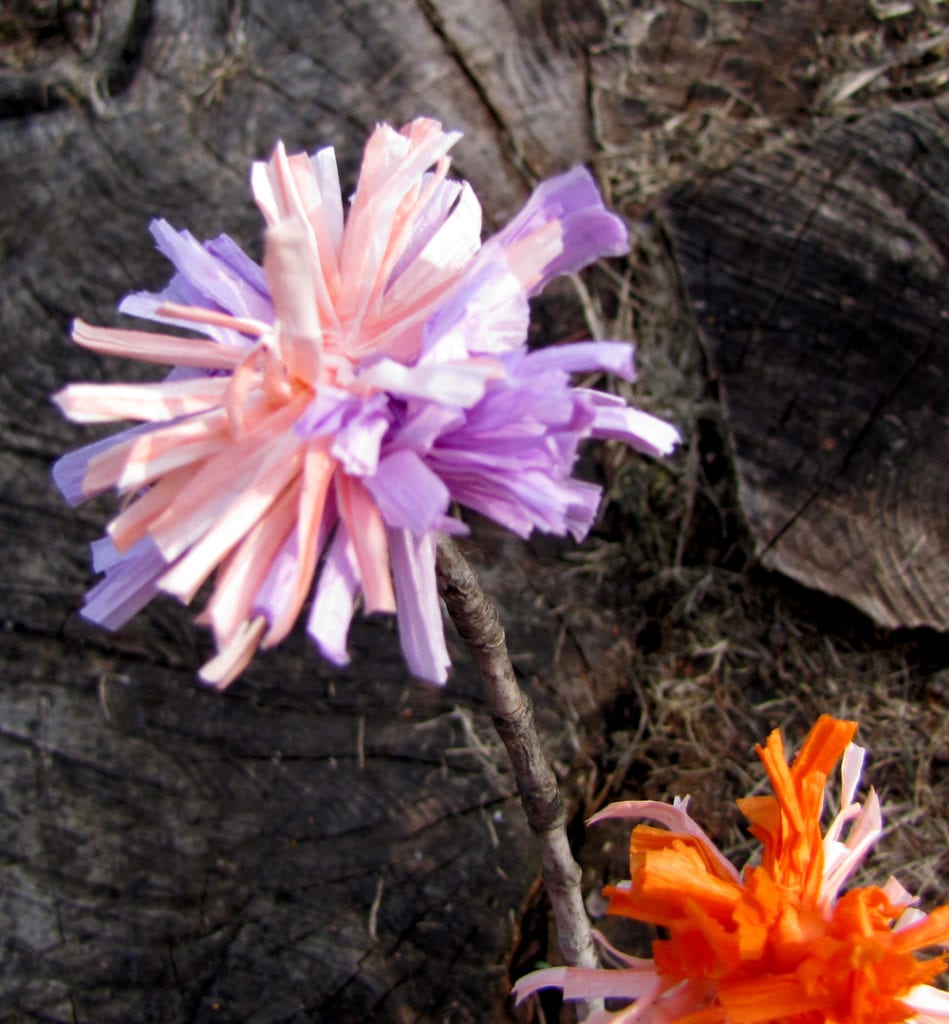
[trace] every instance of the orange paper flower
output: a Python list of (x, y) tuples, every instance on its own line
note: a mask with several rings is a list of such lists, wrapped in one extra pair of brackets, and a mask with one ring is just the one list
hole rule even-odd
[[(949, 943), (949, 905), (926, 915), (910, 906), (916, 900), (892, 877), (884, 886), (857, 887), (841, 895), (842, 887), (883, 832), (879, 802), (872, 789), (864, 804), (853, 802), (865, 751), (851, 743), (857, 725), (824, 715), (816, 723), (790, 767), (777, 729), (757, 751), (770, 777), (774, 795), (750, 797), (738, 802), (762, 848), (759, 862), (739, 874), (687, 813), (687, 799), (668, 805), (647, 800), (613, 804), (590, 820), (648, 817), (666, 827), (636, 825), (630, 841), (630, 882), (606, 888), (610, 913), (661, 926), (667, 937), (654, 942), (652, 960), (631, 959), (600, 940), (621, 966), (618, 970), (555, 968), (539, 971), (520, 980), (514, 990), (519, 1001), (542, 987), (562, 987), (566, 999), (614, 998), (634, 1001), (619, 1011), (602, 1011), (589, 1018), (590, 1024), (847, 1024), (949, 1023), (949, 994), (930, 985), (946, 965), (945, 955), (919, 959), (917, 951)], [(841, 809), (824, 834), (819, 826), (827, 778), (842, 756)]]

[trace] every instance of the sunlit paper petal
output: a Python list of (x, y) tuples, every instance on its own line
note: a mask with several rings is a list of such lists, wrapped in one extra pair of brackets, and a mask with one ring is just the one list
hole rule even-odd
[[(839, 887), (883, 832), (878, 803), (872, 791), (866, 806), (853, 803), (864, 753), (850, 743), (857, 724), (822, 715), (793, 762), (789, 766), (777, 729), (758, 750), (776, 795), (758, 795), (738, 801), (763, 849), (739, 875), (689, 815), (687, 798), (668, 806), (654, 801), (629, 801), (608, 806), (589, 823), (612, 819), (650, 819), (664, 826), (636, 825), (630, 840), (631, 880), (607, 888), (609, 912), (662, 927), (664, 937), (653, 942), (653, 960), (631, 959), (600, 940), (618, 969), (546, 968), (518, 979), (513, 993), (518, 1002), (544, 987), (561, 988), (565, 999), (632, 999), (624, 1008), (598, 1011), (590, 1018), (602, 1024), (693, 1022), (699, 1024), (935, 1024), (949, 1020), (949, 995), (929, 985), (945, 966), (945, 957), (919, 958), (917, 952), (949, 943), (949, 905), (927, 914), (906, 907), (913, 899), (895, 880), (839, 894)], [(822, 836), (819, 825), (827, 777), (840, 758), (844, 809)]]
[(75, 323), (73, 339), (88, 350), (172, 367), (155, 383), (70, 385), (55, 397), (65, 414), (84, 422), (142, 421), (141, 425), (62, 457), (53, 477), (73, 505), (114, 486), (126, 499), (96, 557), (105, 579), (91, 592), (84, 614), (116, 629), (161, 589), (189, 603), (211, 577), (215, 585), (200, 622), (212, 628), (217, 651), (200, 676), (218, 689), (229, 684), (258, 649), (280, 642), (312, 594), (307, 630), (332, 663), (346, 664), (349, 626), (356, 609), (398, 613), (401, 644), (412, 673), (436, 682), (445, 681), (448, 662), (434, 577), (435, 539), (468, 529), (452, 512), (453, 501), (483, 513), (525, 537), (535, 529), (582, 540), (597, 517), (601, 489), (572, 476), (581, 441), (600, 436), (622, 440), (652, 454), (668, 454), (678, 437), (673, 428), (611, 396), (571, 385), (571, 374), (607, 373), (633, 380), (633, 347), (625, 342), (584, 342), (528, 352), (529, 299), (551, 278), (629, 249), (626, 225), (606, 209), (590, 172), (578, 167), (539, 186), (510, 225), (481, 244), (481, 207), (469, 184), (450, 179), (448, 152), (460, 137), (423, 117), (399, 130), (380, 124), (369, 138), (347, 217), (333, 149), (291, 154), (279, 143), (270, 160), (252, 166), (251, 189), (266, 223), (262, 267), (225, 234), (205, 243), (161, 220), (152, 221), (152, 237), (176, 270), (165, 289), (127, 296), (120, 311), (188, 331), (189, 336)]

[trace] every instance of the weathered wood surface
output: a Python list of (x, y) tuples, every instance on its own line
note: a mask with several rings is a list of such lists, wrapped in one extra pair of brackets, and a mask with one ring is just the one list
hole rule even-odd
[[(249, 164), (283, 138), (294, 149), (336, 144), (344, 181), (351, 185), (365, 137), (375, 122), (430, 114), (466, 131), (455, 169), (476, 183), (490, 222), (503, 220), (523, 201), (529, 180), (589, 156), (578, 36), (556, 4), (390, 0), (354, 3), (116, 0), (93, 6), (101, 16), (72, 23), (73, 42), (48, 34), (38, 50), (17, 39), (0, 71), (0, 527), (8, 562), (0, 590), (2, 682), (0, 690), (0, 1020), (59, 1022), (483, 1021), (503, 1016), (505, 951), (538, 867), (477, 687), (456, 643), (454, 677), (442, 693), (408, 681), (390, 624), (372, 622), (355, 629), (352, 670), (331, 674), (300, 636), (254, 666), (224, 697), (199, 690), (192, 675), (207, 651), (206, 639), (177, 605), (158, 603), (114, 637), (86, 627), (74, 615), (90, 579), (86, 544), (102, 531), (108, 501), (74, 512), (53, 492), (49, 462), (84, 439), (49, 406), (48, 394), (70, 379), (128, 378), (137, 371), (83, 355), (65, 340), (72, 316), (110, 323), (121, 295), (167, 281), (170, 269), (153, 250), (146, 223), (158, 214), (204, 238), (225, 231), (255, 250), (261, 226), (247, 186)], [(554, 626), (517, 562), (516, 543), (493, 580), (525, 679), (548, 671)], [(497, 558), (500, 541), (482, 541), (481, 558)], [(558, 714), (558, 696), (550, 691), (540, 705)]]
[[(282, 137), (292, 149), (335, 144), (349, 186), (372, 123), (430, 114), (467, 133), (455, 154), (455, 171), (473, 180), (492, 224), (514, 212), (533, 180), (592, 156), (593, 118), (614, 172), (643, 127), (635, 98), (664, 62), (685, 104), (688, 91), (661, 32), (643, 83), (624, 45), (605, 45), (605, 37), (637, 27), (616, 5), (452, 0), (105, 0), (67, 3), (69, 39), (44, 31), (40, 48), (0, 33), (0, 523), (8, 563), (0, 586), (0, 1022), (124, 1022), (482, 1021), (505, 1018), (503, 961), (537, 866), (475, 681), (456, 644), (454, 676), (443, 693), (407, 680), (389, 623), (369, 622), (355, 629), (352, 670), (331, 674), (300, 636), (257, 662), (228, 695), (216, 696), (197, 688), (193, 674), (207, 651), (206, 639), (176, 604), (156, 604), (115, 637), (85, 627), (74, 614), (91, 579), (86, 546), (107, 518), (107, 499), (74, 513), (52, 490), (48, 464), (81, 438), (49, 405), (48, 395), (68, 380), (128, 378), (137, 371), (72, 349), (65, 339), (73, 315), (108, 324), (123, 293), (163, 285), (170, 268), (153, 250), (146, 223), (159, 215), (203, 238), (227, 232), (259, 253), (260, 220), (247, 188), (248, 166)], [(559, 644), (549, 607), (568, 600), (554, 545), (524, 569), (522, 544), (481, 533), (474, 551), (501, 606), (518, 669), (533, 687), (548, 686), (536, 707), (551, 719), (573, 710), (564, 693), (568, 672), (549, 674)], [(753, 31), (753, 72), (772, 67), (777, 6), (740, 5)], [(665, 26), (687, 41), (704, 30), (693, 5), (679, 5)], [(592, 611), (580, 644), (588, 663), (596, 662), (602, 624)], [(674, 47), (683, 68), (704, 67)], [(775, 83), (798, 79), (781, 64)]]
[(881, 111), (832, 125), (813, 139), (746, 162), (700, 187), (689, 187), (672, 196), (666, 208), (686, 287), (720, 381), (733, 442), (740, 498), (763, 564), (853, 603), (885, 627), (926, 625), (949, 630), (949, 275), (949, 106), (933, 101)]

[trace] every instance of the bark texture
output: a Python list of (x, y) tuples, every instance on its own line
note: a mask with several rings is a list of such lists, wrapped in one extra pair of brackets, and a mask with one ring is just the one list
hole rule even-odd
[[(595, 134), (614, 168), (630, 160), (645, 123), (637, 100), (670, 50), (660, 35), (645, 74), (622, 43), (637, 25), (637, 5), (536, 0), (68, 0), (56, 5), (25, 0), (0, 8), (0, 540), (8, 557), (0, 591), (0, 1021), (54, 1024), (506, 1020), (504, 959), (538, 865), (506, 762), (461, 642), (451, 642), (456, 671), (444, 692), (418, 686), (406, 677), (391, 622), (358, 623), (350, 671), (329, 673), (300, 634), (256, 663), (225, 696), (209, 694), (194, 683), (208, 643), (176, 604), (157, 602), (114, 637), (84, 626), (75, 614), (91, 578), (86, 544), (100, 534), (112, 501), (69, 510), (50, 484), (49, 463), (90, 435), (60, 420), (48, 396), (69, 380), (126, 379), (147, 371), (90, 356), (66, 341), (72, 317), (113, 324), (120, 296), (165, 284), (170, 266), (154, 251), (146, 224), (157, 215), (203, 239), (227, 232), (259, 256), (260, 218), (248, 195), (248, 166), (282, 138), (291, 150), (335, 144), (345, 187), (350, 187), (371, 125), (429, 114), (465, 131), (454, 169), (475, 184), (491, 226), (513, 214), (536, 179), (592, 157)], [(843, 550), (856, 566), (887, 519), (929, 605), (947, 590), (934, 576), (945, 519), (945, 441), (945, 327), (932, 328), (934, 303), (945, 310), (945, 130), (936, 104), (842, 125), (812, 146), (760, 160), (669, 206), (678, 248), (730, 404), (745, 505), (773, 565), (796, 536), (799, 550)], [(581, 639), (583, 670), (551, 672), (563, 638), (554, 613), (577, 583), (535, 560), (525, 572), (523, 544), (482, 530), (470, 550), (511, 638), (518, 678), (533, 694), (545, 741), (553, 716), (574, 727), (560, 688), (565, 676), (584, 712), (596, 715), (590, 682), (600, 643), (596, 614)], [(840, 543), (813, 543), (829, 516), (801, 533), (808, 511), (850, 500), (855, 523), (868, 509), (862, 482), (876, 471), (874, 527)], [(824, 327), (799, 331), (794, 300), (814, 294)], [(763, 33), (779, 5), (740, 5)], [(695, 4), (669, 8), (689, 39)], [(844, 430), (834, 415), (849, 403), (864, 417)], [(748, 305), (756, 272), (766, 270), (763, 302)], [(874, 276), (865, 277), (854, 255), (869, 243)], [(776, 409), (790, 379), (800, 402)], [(770, 402), (742, 415), (755, 390)], [(844, 380), (837, 398), (820, 386)], [(782, 358), (794, 367), (768, 376)]]
[[(301, 636), (258, 662), (224, 697), (198, 689), (193, 674), (207, 653), (206, 637), (175, 604), (157, 603), (114, 637), (84, 626), (74, 613), (92, 579), (86, 544), (100, 534), (112, 503), (106, 498), (75, 512), (53, 491), (50, 462), (91, 435), (60, 420), (48, 396), (69, 380), (132, 378), (139, 370), (85, 355), (66, 341), (72, 316), (115, 324), (114, 304), (128, 291), (160, 287), (171, 274), (146, 230), (157, 215), (203, 239), (227, 232), (259, 256), (260, 218), (248, 190), (248, 168), (282, 137), (290, 150), (335, 144), (345, 189), (352, 186), (365, 138), (375, 122), (430, 114), (467, 133), (454, 168), (475, 182), (489, 222), (499, 223), (519, 206), (536, 176), (561, 170), (590, 155), (584, 109), (582, 53), (556, 33), (564, 14), (554, 5), (424, 1), (102, 0), (96, 4), (22, 4), (0, 14), (0, 529), (8, 563), (0, 591), (2, 686), (0, 693), (0, 1021), (65, 1022), (481, 1021), (503, 1017), (507, 986), (503, 964), (517, 917), (539, 866), (472, 670), (458, 667), (444, 692), (408, 680), (391, 622), (361, 623), (354, 633), (352, 670), (332, 674)], [(553, 650), (553, 626), (512, 574), (505, 619), (527, 651)]]
[(532, 702), (518, 685), (495, 604), (487, 598), (472, 568), (455, 543), (444, 537), (439, 543), (437, 569), (440, 592), (453, 623), (475, 660), (484, 684), (493, 721), (509, 755), (524, 812), (539, 849), (542, 862), (542, 877), (557, 925), (557, 941), (566, 964), (595, 969), (599, 961), (581, 891), (581, 871), (570, 850), (566, 828), (567, 816), (560, 788), (537, 733)]
[(722, 387), (732, 439), (741, 501), (763, 564), (853, 603), (882, 625), (949, 629), (949, 394), (949, 191), (949, 106), (929, 100), (836, 122), (810, 140), (746, 162), (702, 185), (681, 190), (668, 201), (667, 212), (686, 287)]

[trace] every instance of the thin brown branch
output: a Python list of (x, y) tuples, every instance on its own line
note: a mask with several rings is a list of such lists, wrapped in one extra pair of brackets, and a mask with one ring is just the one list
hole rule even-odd
[(566, 832), (566, 813), (556, 778), (543, 752), (535, 725), (531, 701), (518, 685), (508, 652), (504, 630), (493, 602), (486, 596), (473, 570), (453, 541), (442, 537), (438, 547), (437, 570), (439, 589), (455, 626), (477, 664), (485, 684), (495, 725), (509, 754), (525, 814), (540, 851), (543, 881), (553, 910), (561, 952), (568, 966), (598, 967), (598, 959), (581, 893), (581, 871), (571, 853)]

